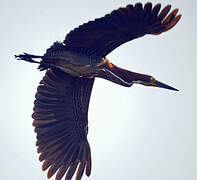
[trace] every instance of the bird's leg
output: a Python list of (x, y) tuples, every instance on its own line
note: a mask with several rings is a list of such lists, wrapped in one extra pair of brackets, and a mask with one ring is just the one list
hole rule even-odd
[(15, 58), (18, 60), (22, 60), (32, 63), (41, 63), (32, 59), (33, 58), (41, 58), (44, 56), (29, 55), (31, 54), (23, 53), (25, 54), (15, 55)]
[[(43, 57), (45, 56), (30, 55), (32, 54), (23, 53), (25, 54), (15, 55), (15, 58), (18, 60), (23, 60), (31, 63), (35, 63), (40, 64), (38, 68), (40, 71), (44, 70), (51, 67), (57, 67), (55, 64), (55, 62), (51, 62), (43, 61)], [(31, 58), (41, 58), (42, 60), (40, 61), (36, 61)]]

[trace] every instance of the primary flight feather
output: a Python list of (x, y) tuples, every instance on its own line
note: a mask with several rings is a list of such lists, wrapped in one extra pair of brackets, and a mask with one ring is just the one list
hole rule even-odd
[[(143, 6), (140, 2), (133, 5), (128, 5), (124, 8), (120, 8), (111, 12), (103, 17), (84, 24), (73, 30), (68, 34), (63, 42), (55, 42), (46, 52), (43, 56), (30, 55), (26, 53), (16, 56), (17, 59), (39, 64), (39, 70), (47, 70), (38, 87), (34, 104), (33, 125), (37, 134), (37, 140), (36, 144), (38, 153), (40, 153), (39, 160), (43, 161), (42, 170), (48, 169), (48, 178), (52, 177), (56, 172), (55, 180), (61, 180), (65, 174), (65, 180), (70, 180), (76, 171), (76, 180), (80, 180), (85, 170), (86, 176), (90, 176), (91, 170), (91, 153), (90, 146), (87, 139), (88, 129), (88, 108), (93, 84), (96, 77), (103, 78), (126, 87), (130, 87), (135, 83), (142, 84), (146, 86), (152, 86), (164, 88), (172, 90), (176, 89), (157, 80), (151, 76), (132, 72), (118, 67), (111, 63), (105, 56), (121, 45), (129, 41), (143, 36), (147, 34), (158, 35), (174, 27), (181, 17), (178, 13), (178, 9), (171, 10), (171, 5), (168, 5), (161, 10), (161, 4), (152, 5), (152, 3), (147, 3)], [(40, 57), (40, 62), (33, 60)]]

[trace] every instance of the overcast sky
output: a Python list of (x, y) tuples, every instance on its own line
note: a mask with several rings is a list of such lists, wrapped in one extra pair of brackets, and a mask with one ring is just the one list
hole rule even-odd
[[(197, 71), (197, 61), (196, 57), (197, 45), (197, 31), (196, 14), (197, 1), (175, 0), (166, 0), (162, 2), (162, 7), (171, 3), (173, 8), (179, 8), (182, 18), (175, 28), (159, 36), (147, 36), (123, 45), (108, 56), (109, 60), (115, 64), (133, 71), (149, 74), (161, 81), (181, 90), (177, 92), (158, 88), (153, 88), (136, 85), (131, 88), (126, 88), (101, 79), (96, 79), (92, 93), (89, 112), (89, 133), (88, 138), (91, 146), (93, 167), (90, 179), (84, 176), (83, 180), (103, 180), (107, 179), (120, 180), (197, 180), (197, 146), (196, 142), (197, 134), (197, 87), (196, 83)], [(42, 171), (35, 145), (36, 140), (31, 117), (34, 98), (38, 84), (44, 74), (36, 69), (37, 65), (16, 61), (13, 55), (24, 52), (41, 55), (55, 41), (63, 41), (66, 34), (72, 29), (85, 22), (102, 16), (116, 9), (139, 1), (119, 0), (102, 0), (98, 1), (90, 0), (83, 1), (69, 0), (50, 1), (46, 0), (39, 1), (11, 0), (0, 0), (0, 18), (1, 74), (0, 79), (1, 83), (0, 94), (1, 123), (0, 128), (0, 179), (7, 180), (15, 179), (26, 180), (46, 180), (46, 173)], [(160, 1), (152, 0), (154, 5)]]

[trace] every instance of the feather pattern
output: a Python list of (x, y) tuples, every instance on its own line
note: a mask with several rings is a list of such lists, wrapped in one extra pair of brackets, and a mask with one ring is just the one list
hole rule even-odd
[[(35, 96), (36, 97), (34, 109), (32, 116), (34, 120), (33, 125), (37, 134), (37, 139), (38, 153), (40, 153), (39, 161), (44, 161), (42, 168), (44, 170), (49, 168), (47, 176), (49, 178), (54, 175), (57, 170), (56, 180), (60, 180), (66, 172), (66, 180), (70, 180), (78, 167), (76, 178), (80, 180), (83, 174), (86, 165), (91, 163), (91, 154), (89, 144), (87, 140), (88, 126), (88, 118), (87, 120), (89, 101), (94, 79), (82, 78), (73, 77), (57, 69), (49, 69), (41, 81)], [(90, 166), (86, 166), (87, 175), (90, 175)]]
[(178, 9), (173, 10), (170, 14), (168, 14), (171, 8), (171, 5), (168, 5), (161, 10), (160, 13), (161, 5), (157, 3), (153, 8), (152, 3), (147, 3), (143, 6), (141, 3), (137, 3), (134, 5), (129, 5), (124, 8), (120, 8), (111, 12), (103, 17), (94, 20), (79, 26), (70, 32), (66, 37), (64, 41), (66, 48), (71, 49), (78, 51), (89, 51), (91, 56), (100, 57), (104, 57), (116, 48), (122, 44), (134, 39), (145, 35), (146, 34), (159, 34), (168, 30), (172, 28), (180, 19), (181, 15), (177, 15)]
[[(43, 171), (48, 169), (47, 177), (50, 178), (56, 173), (56, 180), (61, 180), (65, 174), (65, 180), (70, 180), (76, 171), (76, 180), (80, 180), (85, 172), (87, 176), (90, 176), (92, 164), (91, 163), (91, 153), (89, 144), (87, 139), (88, 129), (88, 110), (90, 97), (95, 77), (103, 78), (123, 86), (129, 87), (134, 83), (164, 88), (177, 91), (177, 89), (160, 82), (148, 75), (136, 73), (117, 67), (108, 61), (105, 56), (121, 45), (129, 41), (143, 36), (147, 34), (158, 35), (174, 27), (181, 17), (178, 13), (178, 9), (171, 10), (171, 4), (161, 9), (161, 4), (152, 5), (152, 3), (147, 3), (143, 6), (140, 2), (134, 5), (128, 5), (124, 8), (120, 8), (102, 17), (81, 25), (73, 30), (68, 34), (63, 42), (56, 42), (49, 48), (43, 56), (38, 56), (25, 53), (14, 56), (19, 60), (23, 60), (28, 62), (40, 64), (38, 69), (47, 71), (39, 85), (35, 97), (34, 105), (32, 117), (37, 139), (36, 144), (38, 153), (40, 153), (39, 160), (43, 162), (42, 167)], [(34, 58), (41, 58), (40, 62), (34, 60)]]

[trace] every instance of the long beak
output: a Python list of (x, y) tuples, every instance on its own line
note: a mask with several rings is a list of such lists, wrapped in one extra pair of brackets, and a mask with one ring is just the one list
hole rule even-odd
[(180, 91), (179, 90), (172, 87), (159, 81), (156, 81), (154, 85), (154, 86), (167, 89), (176, 91)]

